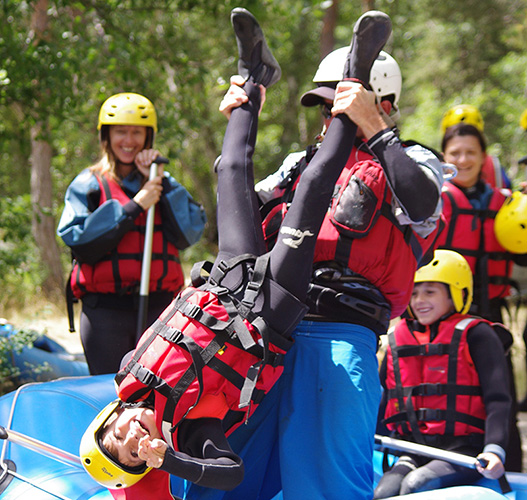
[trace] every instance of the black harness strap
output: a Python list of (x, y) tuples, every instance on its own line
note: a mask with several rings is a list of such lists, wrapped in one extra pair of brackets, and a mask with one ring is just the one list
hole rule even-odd
[[(427, 384), (421, 384), (417, 386), (403, 388), (403, 394), (405, 398), (411, 395), (419, 396), (445, 395), (450, 392), (454, 392), (456, 396), (460, 395), (467, 396), (480, 396), (482, 392), (480, 387), (464, 385), (457, 385), (453, 388), (449, 388), (444, 384)], [(394, 398), (398, 393), (397, 389), (388, 389), (386, 392), (388, 398)]]
[[(391, 334), (392, 335), (388, 335), (388, 340), (392, 355), (393, 370), (395, 382), (395, 393), (397, 400), (397, 406), (399, 410), (405, 407), (404, 394), (401, 374), (400, 363), (398, 353), (398, 347), (395, 340), (395, 335)], [(404, 425), (404, 429), (405, 433), (410, 433), (410, 429), (405, 421)]]
[[(211, 263), (202, 263), (195, 266), (190, 274), (194, 284), (200, 284), (199, 290), (212, 293), (217, 298), (229, 316), (228, 320), (220, 320), (199, 306), (188, 301), (194, 290), (182, 294), (174, 300), (172, 308), (163, 320), (157, 320), (154, 324), (150, 335), (135, 352), (127, 366), (118, 375), (116, 379), (118, 384), (129, 372), (145, 385), (157, 391), (166, 398), (166, 402), (163, 417), (163, 429), (173, 433), (179, 424), (199, 401), (204, 389), (203, 371), (206, 366), (218, 373), (240, 390), (240, 409), (260, 402), (265, 392), (255, 388), (263, 366), (269, 365), (276, 367), (283, 365), (283, 354), (270, 352), (270, 340), (283, 338), (267, 324), (262, 317), (251, 311), (266, 279), (269, 255), (256, 258), (248, 253), (220, 263), (214, 268)], [(184, 349), (190, 354), (192, 362), (185, 371), (174, 387), (170, 387), (166, 382), (139, 364), (139, 360), (158, 335), (162, 338)], [(245, 286), (242, 300), (238, 301), (229, 290), (221, 285), (224, 276), (235, 266), (250, 261), (254, 262), (251, 279)], [(214, 335), (205, 347), (201, 347), (194, 339), (182, 331), (167, 324), (177, 312), (213, 331)], [(245, 377), (220, 359), (219, 355), (228, 343), (255, 356), (259, 360), (249, 368)], [(173, 421), (176, 407), (183, 394), (196, 379), (198, 386), (198, 393), (195, 401), (174, 426)], [(244, 320), (248, 321), (260, 336), (260, 343), (255, 341)], [(210, 274), (206, 279), (202, 274), (203, 270)]]
[[(122, 282), (120, 272), (120, 258), (116, 251), (112, 251), (110, 256), (112, 267), (112, 272), (115, 285), (115, 290), (117, 294), (122, 288)], [(109, 186), (108, 181), (104, 175), (102, 175), (99, 177), (105, 194), (106, 200), (111, 200), (112, 198), (111, 190)]]
[[(392, 416), (385, 420), (385, 423), (394, 423), (403, 422), (414, 418), (418, 421), (444, 421), (452, 415), (448, 410), (423, 408), (416, 410), (412, 409), (412, 412), (400, 412)], [(454, 411), (453, 413), (457, 422), (469, 425), (484, 431), (485, 429), (485, 420), (473, 416), (465, 413)], [(421, 444), (425, 444), (425, 440), (420, 430), (417, 438), (416, 434), (412, 434), (416, 442), (420, 442)]]
[[(142, 343), (138, 348), (136, 348), (132, 357), (127, 364), (115, 377), (115, 381), (118, 386), (130, 371), (131, 367), (137, 364), (142, 355), (143, 355), (159, 333), (160, 332), (167, 328), (171, 328), (166, 323), (178, 312), (177, 300), (173, 302), (173, 307), (163, 320), (163, 321), (157, 319), (151, 327), (151, 333)], [(184, 299), (192, 294), (192, 290), (181, 295), (178, 300)]]

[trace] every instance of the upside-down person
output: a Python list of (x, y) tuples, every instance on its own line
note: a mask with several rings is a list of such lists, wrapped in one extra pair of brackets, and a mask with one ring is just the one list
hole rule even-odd
[(207, 276), (194, 272), (193, 285), (182, 292), (145, 333), (116, 379), (118, 399), (103, 409), (86, 431), (82, 441), (80, 453), (84, 467), (100, 483), (111, 489), (116, 498), (170, 498), (168, 473), (211, 488), (232, 489), (243, 479), (243, 461), (231, 450), (225, 434), (250, 417), (263, 395), (282, 373), (282, 357), (291, 345), (290, 334), (306, 312), (305, 301), (316, 239), (333, 192), (333, 187), (350, 154), (357, 128), (346, 113), (352, 98), (347, 90), (366, 80), (373, 62), (390, 34), (373, 19), (365, 19), (364, 24), (374, 41), (362, 50), (358, 61), (351, 53), (344, 81), (337, 90), (336, 101), (339, 107), (323, 146), (304, 174), (273, 249), (266, 253), (254, 186), (252, 159), (257, 132), (258, 115), (265, 89), (278, 80), (280, 71), (253, 16), (244, 9), (235, 9), (231, 15), (240, 55), (239, 69), (246, 78), (244, 87), (248, 100), (231, 112), (217, 169), (219, 253)]
[[(283, 376), (264, 399), (252, 418), (228, 437), (230, 445), (243, 459), (248, 473), (240, 486), (229, 492), (206, 490), (191, 483), (186, 491), (186, 498), (209, 500), (270, 499), (280, 492), (285, 500), (308, 498), (340, 499), (344, 493), (355, 500), (371, 500), (373, 492), (373, 455), (375, 426), (381, 394), (377, 359), (378, 335), (386, 333), (389, 321), (404, 312), (410, 298), (415, 271), (425, 254), (430, 256), (440, 225), (440, 194), (443, 181), (443, 164), (433, 152), (417, 144), (407, 144), (399, 139), (391, 118), (397, 113), (401, 87), (401, 74), (397, 62), (382, 50), (364, 81), (369, 81), (371, 89), (357, 83), (348, 90), (354, 97), (349, 111), (358, 127), (354, 147), (334, 188), (334, 195), (317, 240), (308, 295), (309, 313), (293, 332), (294, 344), (286, 357)], [(297, 187), (327, 140), (326, 134), (322, 142), (304, 152), (289, 154), (280, 169), (255, 186), (265, 215), (264, 228), (271, 245), (284, 214), (295, 200)], [(341, 96), (335, 101), (335, 90), (346, 67), (348, 48), (334, 50), (321, 62), (314, 78), (318, 86), (302, 96), (301, 103), (307, 106), (320, 105), (324, 115), (324, 132), (331, 129), (336, 109), (341, 109)], [(370, 11), (359, 18), (353, 30), (360, 29), (366, 19), (390, 26), (390, 18), (382, 12)], [(232, 84), (231, 89), (233, 103), (244, 90)], [(352, 42), (352, 50), (364, 50)]]

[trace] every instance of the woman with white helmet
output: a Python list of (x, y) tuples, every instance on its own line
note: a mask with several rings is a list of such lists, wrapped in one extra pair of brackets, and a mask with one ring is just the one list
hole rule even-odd
[[(185, 283), (178, 251), (197, 242), (202, 234), (206, 220), (202, 207), (196, 203), (184, 187), (159, 164), (157, 176), (149, 181), (150, 165), (160, 155), (153, 145), (157, 127), (156, 111), (150, 99), (135, 93), (119, 93), (108, 98), (101, 106), (98, 122), (102, 155), (99, 161), (79, 174), (68, 187), (65, 197), (65, 205), (58, 228), (57, 233), (71, 249), (74, 260), (68, 287), (70, 301), (74, 297), (82, 301), (80, 328), (81, 340), (91, 374), (115, 373), (124, 354), (134, 348), (138, 339), (137, 332), (138, 304), (147, 210), (156, 204), (147, 317), (147, 325), (155, 320)], [(73, 332), (73, 311), (70, 306), (70, 328)]]

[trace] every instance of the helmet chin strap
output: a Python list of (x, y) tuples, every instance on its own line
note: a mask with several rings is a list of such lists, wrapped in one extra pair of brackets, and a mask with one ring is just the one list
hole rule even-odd
[(387, 114), (383, 108), (380, 103), (380, 101), (376, 96), (376, 105), (378, 109), (381, 116), (389, 128), (392, 129), (397, 127), (396, 122), (400, 117), (400, 113), (399, 110), (395, 111), (392, 115)]
[[(395, 111), (391, 116), (387, 114), (381, 105), (379, 98), (375, 95), (376, 101), (376, 106), (383, 120), (390, 129), (396, 129), (397, 127), (396, 120), (400, 119), (400, 114), (399, 110)], [(323, 139), (327, 131), (327, 127), (325, 122), (322, 130), (316, 138), (317, 142), (321, 142)]]

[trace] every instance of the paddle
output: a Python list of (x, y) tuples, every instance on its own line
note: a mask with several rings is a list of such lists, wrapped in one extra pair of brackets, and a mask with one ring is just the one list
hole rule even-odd
[(416, 454), (432, 458), (444, 460), (450, 463), (473, 469), (475, 469), (478, 461), (475, 457), (473, 457), (450, 451), (440, 449), (429, 446), (375, 434), (375, 444), (391, 450), (399, 451)]
[[(81, 462), (79, 457), (70, 453), (43, 442), (10, 429), (0, 426), (0, 439), (9, 441), (14, 444), (17, 444), (60, 462), (70, 466), (74, 466), (82, 468)], [(49, 490), (18, 473), (16, 470), (16, 464), (10, 460), (4, 460), (5, 448), (3, 448), (0, 460), (0, 468), (1, 472), (0, 479), (0, 493), (3, 493), (10, 483), (12, 478), (14, 477), (48, 494), (61, 500), (71, 500), (70, 498)]]
[[(375, 434), (375, 444), (387, 449), (415, 454), (435, 459), (443, 460), (453, 464), (473, 469), (476, 469), (476, 464), (479, 463), (484, 467), (487, 465), (486, 461), (473, 457), (459, 453), (441, 449), (429, 446)], [(512, 491), (505, 475), (498, 479), (503, 492), (506, 493)]]
[(9, 441), (15, 444), (17, 444), (68, 465), (81, 466), (81, 462), (79, 457), (66, 451), (60, 449), (36, 439), (25, 435), (13, 430), (0, 426), (0, 439)]
[[(145, 233), (145, 238), (142, 265), (141, 276), (139, 299), (137, 327), (137, 334), (138, 338), (143, 333), (147, 326), (148, 304), (149, 287), (152, 252), (152, 247), (154, 226), (155, 204), (148, 209)], [(159, 155), (150, 166), (150, 171), (149, 180), (153, 180), (157, 176), (158, 164), (168, 164), (169, 160)]]

